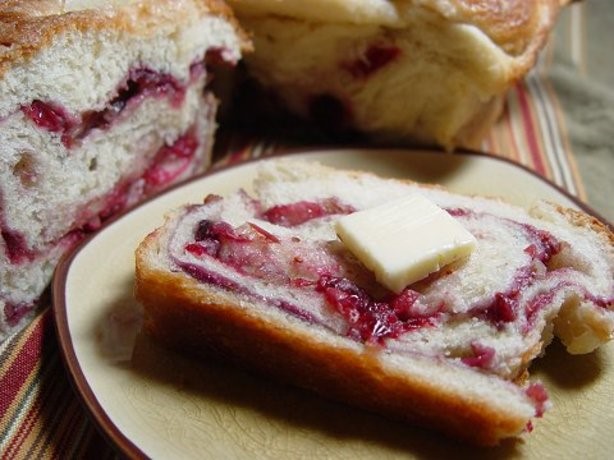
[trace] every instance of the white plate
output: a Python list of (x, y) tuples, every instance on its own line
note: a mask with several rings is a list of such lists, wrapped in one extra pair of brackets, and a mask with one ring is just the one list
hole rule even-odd
[[(413, 458), (438, 458), (468, 454), (471, 458), (517, 456), (532, 458), (606, 458), (614, 450), (612, 396), (614, 392), (614, 348), (611, 344), (588, 356), (568, 356), (556, 342), (531, 370), (532, 378), (543, 378), (554, 405), (531, 434), (493, 449), (475, 449), (433, 433), (321, 399), (309, 393), (272, 382), (220, 364), (202, 364), (161, 349), (139, 334), (139, 309), (133, 298), (134, 250), (145, 235), (160, 224), (166, 211), (188, 202), (199, 202), (208, 193), (224, 194), (250, 184), (258, 162), (250, 162), (196, 179), (155, 198), (111, 223), (63, 261), (58, 268), (54, 284), (55, 315), (62, 352), (73, 381), (93, 419), (121, 453), (159, 458)], [(546, 198), (571, 207), (583, 207), (559, 189), (525, 169), (496, 157), (474, 154), (446, 154), (432, 151), (364, 150), (343, 149), (292, 154), (309, 160), (346, 168), (372, 171), (382, 175), (443, 184), (455, 191), (503, 196), (523, 206), (538, 198)]]

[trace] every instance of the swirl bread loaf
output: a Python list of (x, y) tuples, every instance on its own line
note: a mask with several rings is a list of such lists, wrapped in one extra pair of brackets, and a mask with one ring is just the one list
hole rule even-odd
[[(264, 161), (251, 194), (241, 191), (224, 197), (209, 195), (202, 204), (190, 204), (169, 215), (164, 225), (147, 236), (136, 251), (136, 295), (144, 307), (144, 331), (168, 346), (192, 354), (220, 356), (339, 400), (391, 416), (414, 421), (481, 444), (493, 444), (531, 428), (531, 420), (549, 409), (547, 393), (541, 383), (529, 381), (527, 368), (556, 335), (572, 354), (588, 353), (611, 339), (614, 331), (614, 236), (607, 226), (580, 212), (540, 201), (529, 211), (492, 199), (458, 195), (439, 188), (328, 168), (314, 163), (289, 160)], [(411, 193), (419, 193), (445, 210), (478, 240), (473, 253), (394, 293), (383, 287), (336, 236), (334, 226), (341, 217)]]
[(294, 113), (338, 130), (358, 130), (382, 141), (438, 144), (450, 149), (459, 146), (476, 148), (500, 112), (504, 93), (531, 69), (565, 1), (553, 0), (516, 0), (503, 2), (488, 0), (319, 0), (306, 2), (301, 0), (229, 0), (241, 23), (254, 37), (255, 53), (245, 57), (249, 73)]
[(203, 169), (208, 163), (215, 123), (216, 101), (206, 87), (211, 78), (208, 66), (215, 61), (235, 63), (249, 43), (238, 27), (229, 9), (218, 0), (128, 1), (62, 1), (6, 0), (0, 6), (0, 339), (19, 328), (32, 313), (51, 276), (59, 257), (79, 240), (83, 233), (97, 228), (101, 221), (150, 194)]

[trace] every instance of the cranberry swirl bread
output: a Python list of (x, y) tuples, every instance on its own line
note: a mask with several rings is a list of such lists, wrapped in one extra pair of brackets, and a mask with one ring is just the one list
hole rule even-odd
[(254, 37), (255, 53), (245, 57), (249, 73), (294, 113), (336, 130), (359, 130), (380, 141), (434, 143), (450, 148), (458, 146), (477, 147), (488, 129), (500, 113), (504, 92), (531, 69), (565, 1), (553, 0), (516, 0), (504, 2), (488, 0), (311, 0), (229, 0), (241, 23)]
[[(531, 419), (542, 415), (549, 407), (547, 392), (539, 382), (528, 381), (527, 368), (556, 335), (572, 354), (588, 353), (611, 339), (614, 331), (614, 235), (605, 225), (582, 213), (542, 202), (529, 212), (493, 199), (457, 195), (436, 187), (378, 177), (365, 173), (347, 172), (296, 160), (264, 161), (251, 194), (241, 191), (224, 197), (208, 195), (202, 204), (190, 204), (170, 214), (163, 226), (148, 235), (136, 251), (136, 295), (144, 307), (144, 331), (166, 345), (188, 353), (223, 357), (329, 397), (397, 418), (414, 421), (480, 444), (493, 444), (532, 428)], [(471, 253), (395, 293), (383, 287), (336, 236), (335, 225), (342, 217), (416, 192), (443, 209), (475, 237), (477, 245)]]
[(235, 63), (248, 43), (228, 8), (218, 0), (128, 1), (105, 2), (25, 1), (2, 1), (0, 12), (0, 340), (24, 324), (48, 283), (59, 257), (79, 240), (84, 233), (96, 229), (104, 219), (170, 184), (201, 170), (207, 165), (215, 126), (216, 100), (206, 88), (212, 77), (208, 68), (216, 62)]

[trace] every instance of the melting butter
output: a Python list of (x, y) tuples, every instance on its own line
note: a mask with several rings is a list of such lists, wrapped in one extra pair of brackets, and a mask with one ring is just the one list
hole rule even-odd
[(358, 260), (374, 273), (377, 281), (396, 293), (400, 293), (404, 288), (438, 270), (450, 263), (468, 256), (476, 246), (476, 239), (460, 222), (430, 200), (419, 194), (410, 194), (379, 206), (350, 214), (339, 219), (334, 226), (337, 235)]

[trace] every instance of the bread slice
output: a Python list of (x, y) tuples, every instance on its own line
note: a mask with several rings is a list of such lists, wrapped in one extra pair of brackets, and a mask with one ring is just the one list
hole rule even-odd
[(398, 0), (229, 0), (241, 23), (254, 36), (255, 52), (246, 57), (247, 68), (250, 74), (294, 113), (335, 131), (358, 130), (375, 139), (390, 142), (435, 143), (451, 149), (460, 146), (476, 148), (501, 111), (503, 96), (509, 88), (532, 68), (565, 0), (521, 0), (510, 2), (451, 0), (402, 1)]
[(49, 282), (58, 259), (86, 233), (99, 227), (101, 221), (147, 196), (208, 166), (217, 102), (207, 87), (212, 77), (210, 67), (217, 62), (236, 63), (249, 43), (228, 8), (218, 0), (128, 1), (104, 2), (90, 1), (23, 1), (3, 1), (0, 10), (0, 340), (19, 328), (34, 311), (37, 300)]
[[(530, 212), (494, 199), (454, 194), (437, 187), (377, 177), (367, 173), (337, 170), (314, 163), (288, 159), (262, 162), (252, 195), (242, 190), (224, 197), (209, 195), (202, 204), (190, 204), (169, 214), (165, 224), (147, 236), (136, 251), (136, 296), (144, 307), (144, 330), (159, 341), (179, 351), (230, 360), (329, 397), (390, 416), (423, 424), (479, 444), (491, 445), (531, 428), (532, 418), (541, 416), (550, 406), (545, 388), (538, 382), (529, 382), (527, 368), (556, 334), (571, 353), (588, 353), (612, 338), (614, 331), (614, 235), (606, 225), (583, 213), (540, 201)], [(335, 234), (334, 223), (339, 217), (409, 193), (420, 193), (447, 211), (477, 238), (477, 247), (469, 257), (445, 267), (394, 296), (375, 281), (374, 276), (351, 255)]]

